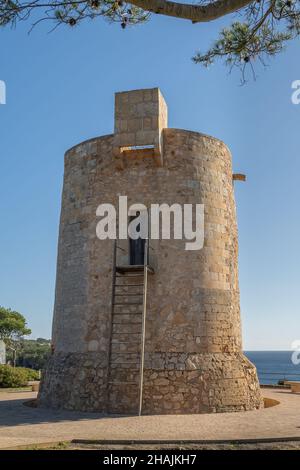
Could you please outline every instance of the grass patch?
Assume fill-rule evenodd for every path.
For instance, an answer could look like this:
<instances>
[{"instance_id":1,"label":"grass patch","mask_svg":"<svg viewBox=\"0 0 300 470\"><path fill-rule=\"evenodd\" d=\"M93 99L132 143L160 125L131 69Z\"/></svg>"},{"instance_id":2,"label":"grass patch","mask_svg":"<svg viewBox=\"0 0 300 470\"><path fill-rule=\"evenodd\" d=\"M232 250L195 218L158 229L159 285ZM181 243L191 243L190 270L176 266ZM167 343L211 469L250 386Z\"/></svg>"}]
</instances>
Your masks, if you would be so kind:
<instances>
[{"instance_id":1,"label":"grass patch","mask_svg":"<svg viewBox=\"0 0 300 470\"><path fill-rule=\"evenodd\" d=\"M6 393L23 392L28 392L32 390L30 386L23 386L25 387L4 388L0 388L0 393Z\"/></svg>"},{"instance_id":2,"label":"grass patch","mask_svg":"<svg viewBox=\"0 0 300 470\"><path fill-rule=\"evenodd\" d=\"M47 443L43 444L43 443L24 446L18 446L17 450L68 450L70 443L69 441L58 441L60 442Z\"/></svg>"}]
</instances>

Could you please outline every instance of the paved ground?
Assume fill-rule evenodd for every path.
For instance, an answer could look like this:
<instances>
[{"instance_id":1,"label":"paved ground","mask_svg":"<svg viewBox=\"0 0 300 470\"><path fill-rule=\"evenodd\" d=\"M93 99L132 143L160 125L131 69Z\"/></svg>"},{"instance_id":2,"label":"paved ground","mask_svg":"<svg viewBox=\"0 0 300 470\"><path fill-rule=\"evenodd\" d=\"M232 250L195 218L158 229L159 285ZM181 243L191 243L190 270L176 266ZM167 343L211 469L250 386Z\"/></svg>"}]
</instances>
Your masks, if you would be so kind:
<instances>
[{"instance_id":1,"label":"paved ground","mask_svg":"<svg viewBox=\"0 0 300 470\"><path fill-rule=\"evenodd\" d=\"M280 401L279 405L261 410L246 412L196 415L169 415L134 417L104 417L95 413L83 413L35 408L24 406L24 402L35 397L36 393L28 392L8 393L0 392L0 448L9 448L24 445L80 439L117 440L222 440L300 437L300 394L292 394L287 390L278 390L264 389L262 394L266 397Z\"/></svg>"}]
</instances>

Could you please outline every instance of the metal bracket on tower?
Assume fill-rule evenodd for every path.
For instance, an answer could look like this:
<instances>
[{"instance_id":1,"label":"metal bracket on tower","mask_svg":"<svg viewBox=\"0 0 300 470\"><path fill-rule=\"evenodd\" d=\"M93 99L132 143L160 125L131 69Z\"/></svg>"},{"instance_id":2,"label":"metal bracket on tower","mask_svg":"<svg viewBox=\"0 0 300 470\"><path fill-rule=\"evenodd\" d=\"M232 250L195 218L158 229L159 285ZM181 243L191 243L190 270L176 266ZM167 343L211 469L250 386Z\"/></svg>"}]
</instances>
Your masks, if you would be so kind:
<instances>
[{"instance_id":1,"label":"metal bracket on tower","mask_svg":"<svg viewBox=\"0 0 300 470\"><path fill-rule=\"evenodd\" d=\"M244 174L236 173L235 172L232 176L233 181L237 181L236 180L245 182L246 180L246 175Z\"/></svg>"}]
</instances>

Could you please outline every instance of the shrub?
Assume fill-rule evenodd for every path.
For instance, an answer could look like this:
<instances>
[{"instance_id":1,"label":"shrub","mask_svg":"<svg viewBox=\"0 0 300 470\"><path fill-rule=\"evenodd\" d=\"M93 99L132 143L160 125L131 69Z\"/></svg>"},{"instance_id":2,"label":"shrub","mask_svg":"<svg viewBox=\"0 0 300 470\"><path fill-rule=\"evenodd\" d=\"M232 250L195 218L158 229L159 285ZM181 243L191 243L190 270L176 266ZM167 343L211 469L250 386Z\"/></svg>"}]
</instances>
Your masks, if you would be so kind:
<instances>
[{"instance_id":1,"label":"shrub","mask_svg":"<svg viewBox=\"0 0 300 470\"><path fill-rule=\"evenodd\" d=\"M0 388L12 388L26 386L28 381L39 380L39 375L38 371L26 368L18 367L14 368L14 367L7 365L0 365Z\"/></svg>"},{"instance_id":2,"label":"shrub","mask_svg":"<svg viewBox=\"0 0 300 470\"><path fill-rule=\"evenodd\" d=\"M16 369L20 369L25 371L27 375L27 380L30 381L34 381L39 380L39 371L32 369L23 367L19 367Z\"/></svg>"}]
</instances>

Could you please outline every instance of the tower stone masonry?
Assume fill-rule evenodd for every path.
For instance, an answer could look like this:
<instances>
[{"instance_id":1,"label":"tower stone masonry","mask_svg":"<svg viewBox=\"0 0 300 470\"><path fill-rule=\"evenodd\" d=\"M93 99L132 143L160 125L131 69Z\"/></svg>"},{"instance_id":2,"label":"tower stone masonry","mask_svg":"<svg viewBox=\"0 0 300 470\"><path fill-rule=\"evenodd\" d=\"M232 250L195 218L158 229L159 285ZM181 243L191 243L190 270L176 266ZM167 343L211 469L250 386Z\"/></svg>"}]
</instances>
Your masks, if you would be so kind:
<instances>
[{"instance_id":1,"label":"tower stone masonry","mask_svg":"<svg viewBox=\"0 0 300 470\"><path fill-rule=\"evenodd\" d=\"M56 289L52 339L53 351L43 375L38 401L40 406L121 414L170 414L201 413L252 410L263 406L256 370L242 352L238 273L238 242L231 156L225 144L217 139L197 132L167 128L167 107L159 88L117 93L115 99L115 134L95 138L81 143L66 152L58 249ZM204 204L205 218L204 247L197 251L184 250L185 240L149 240L143 267L132 262L132 247L127 240L99 240L96 235L97 216L96 211L100 203L111 203L117 207L119 195L128 196L128 205L141 202L148 208L152 204Z\"/></svg>"}]
</instances>

